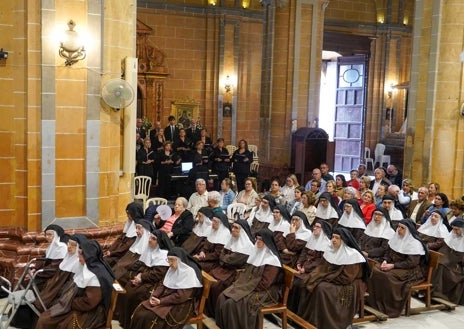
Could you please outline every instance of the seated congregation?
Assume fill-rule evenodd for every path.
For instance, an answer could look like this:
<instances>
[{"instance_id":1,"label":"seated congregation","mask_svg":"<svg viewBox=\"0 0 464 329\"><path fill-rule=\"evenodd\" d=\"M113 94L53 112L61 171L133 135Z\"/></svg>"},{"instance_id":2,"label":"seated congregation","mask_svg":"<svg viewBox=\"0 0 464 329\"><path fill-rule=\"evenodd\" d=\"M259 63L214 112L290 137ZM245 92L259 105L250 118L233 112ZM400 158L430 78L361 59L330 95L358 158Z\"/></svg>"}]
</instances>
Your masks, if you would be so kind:
<instances>
[{"instance_id":1,"label":"seated congregation","mask_svg":"<svg viewBox=\"0 0 464 329\"><path fill-rule=\"evenodd\" d=\"M350 187L338 195L335 181L327 181L324 191L308 191L298 186L290 175L285 189L272 181L268 193L257 193L256 179L244 178L242 191L231 200L231 205L242 203L243 207L231 216L226 215L225 194L214 191L205 192L205 183L201 178L196 181L196 190L188 200L182 197L175 200L173 209L166 205L149 205L144 213L141 203L133 202L126 206L127 221L121 234L107 250L103 251L97 242L79 234L68 236L60 226L52 225L46 228L45 234L50 244L46 252L45 266L56 270L36 278L43 303L34 303L40 313L34 324L34 328L104 328L109 310L114 282L120 285L125 293L119 295L112 314L122 328L181 328L198 314L200 302L204 303L205 318L212 319L217 327L227 329L259 329L261 309L281 303L285 294L286 274L290 269L294 283L285 299L290 320L318 328L347 328L364 313L363 303L390 317L400 317L408 306L412 287L430 279L432 296L453 304L464 305L464 221L461 201L455 203L462 211L453 215L443 211L439 201L421 208L410 198L408 207L397 208L398 194L386 193L377 205L374 193L369 189L361 193L352 192ZM201 299L205 275L211 277L208 299ZM440 257L436 266L429 276L431 255L438 252Z\"/></svg>"}]
</instances>

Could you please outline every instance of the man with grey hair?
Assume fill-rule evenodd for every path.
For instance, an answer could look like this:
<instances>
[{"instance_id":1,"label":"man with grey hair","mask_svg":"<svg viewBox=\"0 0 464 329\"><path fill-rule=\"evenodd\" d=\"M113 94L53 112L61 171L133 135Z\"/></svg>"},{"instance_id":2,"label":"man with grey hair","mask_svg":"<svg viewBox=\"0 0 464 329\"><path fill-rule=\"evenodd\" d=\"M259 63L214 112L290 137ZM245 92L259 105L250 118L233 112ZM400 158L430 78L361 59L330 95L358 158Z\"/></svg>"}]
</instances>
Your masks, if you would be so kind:
<instances>
[{"instance_id":1,"label":"man with grey hair","mask_svg":"<svg viewBox=\"0 0 464 329\"><path fill-rule=\"evenodd\" d=\"M394 205L396 209L400 210L403 216L403 218L407 218L405 206L402 205L406 203L406 202L405 198L409 198L409 196L405 196L401 193L400 187L397 185L393 184L388 187L388 189L387 193L393 196L394 198Z\"/></svg>"},{"instance_id":2,"label":"man with grey hair","mask_svg":"<svg viewBox=\"0 0 464 329\"><path fill-rule=\"evenodd\" d=\"M209 191L208 194L207 202L209 207L212 208L213 212L223 212L221 207L221 203L222 199L221 194L217 191Z\"/></svg>"},{"instance_id":3,"label":"man with grey hair","mask_svg":"<svg viewBox=\"0 0 464 329\"><path fill-rule=\"evenodd\" d=\"M190 197L188 203L187 209L191 211L195 218L198 211L201 207L205 207L208 206L208 192L206 188L206 182L203 178L199 178L195 181L195 185L196 191Z\"/></svg>"},{"instance_id":4,"label":"man with grey hair","mask_svg":"<svg viewBox=\"0 0 464 329\"><path fill-rule=\"evenodd\" d=\"M423 186L418 189L418 199L416 200L412 200L410 204L409 205L407 212L407 216L417 223L421 223L421 219L425 212L429 207L431 203L428 199L428 193L429 195L428 188Z\"/></svg>"},{"instance_id":5,"label":"man with grey hair","mask_svg":"<svg viewBox=\"0 0 464 329\"><path fill-rule=\"evenodd\" d=\"M312 176L313 178L307 182L305 186L305 190L307 191L311 190L311 183L314 181L318 181L320 184L319 192L321 193L326 191L326 182L323 178L322 180L322 173L320 169L318 168L314 168L312 172Z\"/></svg>"}]
</instances>

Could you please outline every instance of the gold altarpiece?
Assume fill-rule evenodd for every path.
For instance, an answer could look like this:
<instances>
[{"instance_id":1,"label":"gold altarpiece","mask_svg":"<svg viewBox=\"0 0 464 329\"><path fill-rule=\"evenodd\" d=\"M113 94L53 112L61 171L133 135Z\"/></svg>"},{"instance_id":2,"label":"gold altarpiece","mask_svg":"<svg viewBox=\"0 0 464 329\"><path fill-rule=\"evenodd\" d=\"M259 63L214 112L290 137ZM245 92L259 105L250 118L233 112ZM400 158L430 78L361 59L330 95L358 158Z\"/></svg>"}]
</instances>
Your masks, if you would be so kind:
<instances>
[{"instance_id":1,"label":"gold altarpiece","mask_svg":"<svg viewBox=\"0 0 464 329\"><path fill-rule=\"evenodd\" d=\"M164 62L165 58L164 52L149 42L149 37L154 30L137 19L137 30L136 49L138 61L138 76L137 117L146 117L150 122L161 121L163 115L164 85L165 79L169 74Z\"/></svg>"}]
</instances>

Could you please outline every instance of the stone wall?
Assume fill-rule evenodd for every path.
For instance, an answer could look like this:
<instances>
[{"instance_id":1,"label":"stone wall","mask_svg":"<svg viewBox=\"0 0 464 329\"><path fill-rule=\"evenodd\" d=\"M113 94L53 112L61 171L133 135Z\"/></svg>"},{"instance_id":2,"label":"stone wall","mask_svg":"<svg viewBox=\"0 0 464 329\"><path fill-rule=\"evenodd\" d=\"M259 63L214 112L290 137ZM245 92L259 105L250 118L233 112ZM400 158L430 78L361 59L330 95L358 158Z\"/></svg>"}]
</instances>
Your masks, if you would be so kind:
<instances>
[{"instance_id":1,"label":"stone wall","mask_svg":"<svg viewBox=\"0 0 464 329\"><path fill-rule=\"evenodd\" d=\"M25 266L31 259L44 257L48 244L45 238L44 232L27 231L23 229L15 227L0 227L0 275L5 277L12 282L16 282L22 274ZM119 225L109 226L103 228L87 229L78 229L66 230L66 234L84 234L89 238L99 242L103 249L108 248L111 244L122 232L123 224Z\"/></svg>"}]
</instances>

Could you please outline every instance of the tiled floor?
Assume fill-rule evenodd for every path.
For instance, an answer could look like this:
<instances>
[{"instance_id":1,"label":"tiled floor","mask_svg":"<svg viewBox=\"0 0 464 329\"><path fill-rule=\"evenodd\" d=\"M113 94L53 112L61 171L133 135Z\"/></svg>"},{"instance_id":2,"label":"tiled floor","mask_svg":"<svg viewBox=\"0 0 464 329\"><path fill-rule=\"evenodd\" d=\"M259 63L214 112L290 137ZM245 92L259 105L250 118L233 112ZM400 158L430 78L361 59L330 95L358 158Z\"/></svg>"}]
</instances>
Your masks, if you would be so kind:
<instances>
[{"instance_id":1,"label":"tiled floor","mask_svg":"<svg viewBox=\"0 0 464 329\"><path fill-rule=\"evenodd\" d=\"M385 329L411 329L415 328L426 329L428 328L433 329L447 329L464 328L464 306L458 306L455 310L450 312L444 311L430 311L408 317L403 316L399 318L392 319L382 322L374 322L355 325L353 328L362 329L376 329L380 328ZM280 326L275 325L265 320L264 329L273 329L280 328ZM0 299L0 311L4 305L7 301L7 299ZM113 321L113 329L121 329L117 321ZM420 304L418 301L413 300L413 307ZM196 328L193 326L186 326L185 329L191 329ZM16 329L13 327L8 327L8 329ZM0 325L0 329L4 329L4 327ZM293 328L290 325L289 328Z\"/></svg>"}]
</instances>

